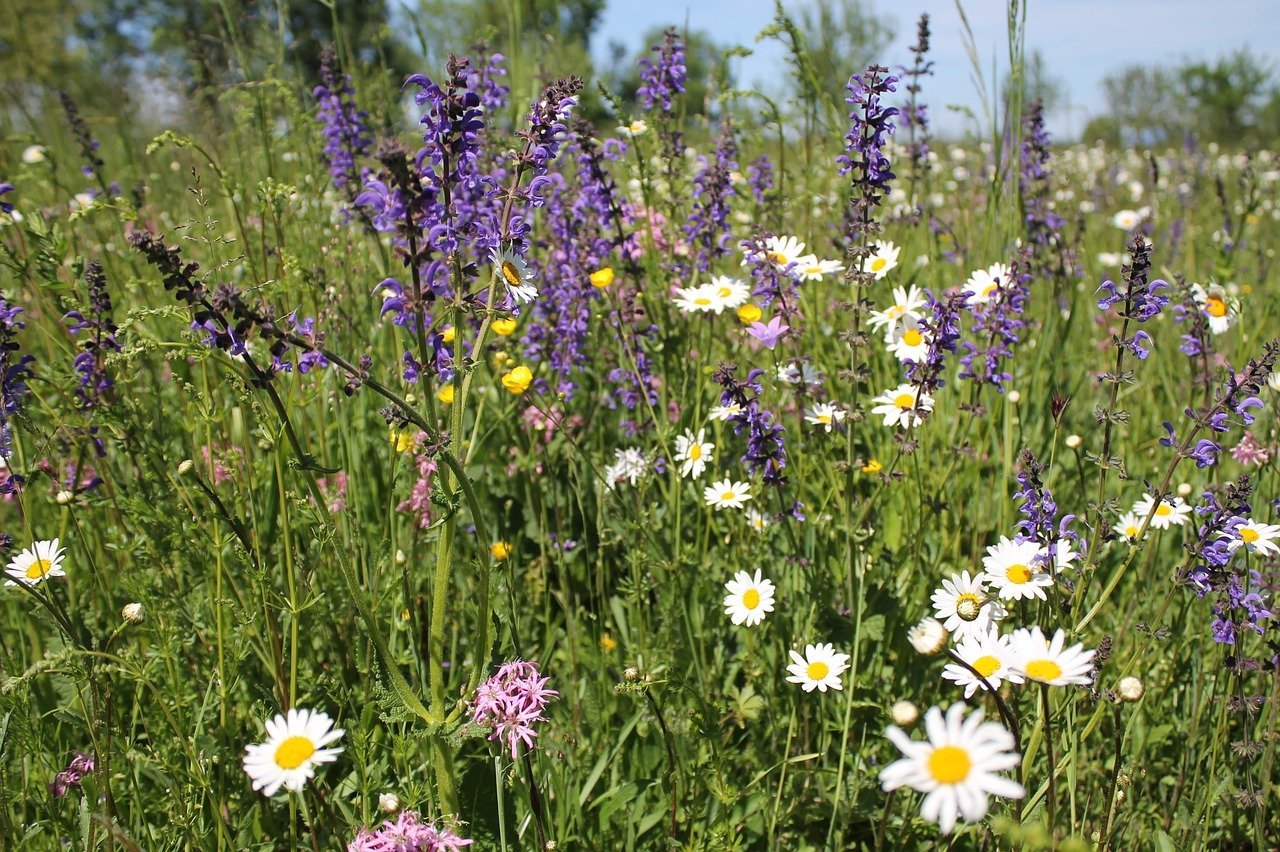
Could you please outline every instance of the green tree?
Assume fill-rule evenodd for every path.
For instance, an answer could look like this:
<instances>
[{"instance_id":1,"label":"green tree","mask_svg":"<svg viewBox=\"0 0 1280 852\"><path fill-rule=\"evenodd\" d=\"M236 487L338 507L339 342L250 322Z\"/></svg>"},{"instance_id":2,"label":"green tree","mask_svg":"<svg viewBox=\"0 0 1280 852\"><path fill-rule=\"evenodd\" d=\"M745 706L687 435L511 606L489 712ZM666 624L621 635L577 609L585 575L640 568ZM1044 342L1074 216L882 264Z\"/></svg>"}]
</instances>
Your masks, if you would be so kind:
<instances>
[{"instance_id":1,"label":"green tree","mask_svg":"<svg viewBox=\"0 0 1280 852\"><path fill-rule=\"evenodd\" d=\"M1181 67L1179 74L1184 93L1192 109L1196 129L1206 137L1230 145L1259 141L1259 120L1270 96L1274 96L1271 71L1261 59L1243 49L1210 63L1200 62Z\"/></svg>"}]
</instances>

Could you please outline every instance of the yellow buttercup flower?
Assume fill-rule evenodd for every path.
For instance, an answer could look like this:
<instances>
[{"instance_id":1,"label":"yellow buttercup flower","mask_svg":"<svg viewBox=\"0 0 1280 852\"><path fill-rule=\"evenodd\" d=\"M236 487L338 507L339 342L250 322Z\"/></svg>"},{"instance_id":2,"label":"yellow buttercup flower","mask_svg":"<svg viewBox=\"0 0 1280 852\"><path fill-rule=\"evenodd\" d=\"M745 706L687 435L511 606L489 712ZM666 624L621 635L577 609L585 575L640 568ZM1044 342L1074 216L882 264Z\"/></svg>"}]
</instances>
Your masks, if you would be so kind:
<instances>
[{"instance_id":1,"label":"yellow buttercup flower","mask_svg":"<svg viewBox=\"0 0 1280 852\"><path fill-rule=\"evenodd\" d=\"M454 326L448 326L443 330L442 335L443 342L446 344L452 344L456 337L456 330Z\"/></svg>"},{"instance_id":2,"label":"yellow buttercup flower","mask_svg":"<svg viewBox=\"0 0 1280 852\"><path fill-rule=\"evenodd\" d=\"M493 321L491 327L496 334L503 337L511 335L517 329L517 322L515 318L511 317L505 317Z\"/></svg>"},{"instance_id":3,"label":"yellow buttercup flower","mask_svg":"<svg viewBox=\"0 0 1280 852\"><path fill-rule=\"evenodd\" d=\"M763 314L761 309L757 306L747 302L737 309L737 317L745 326L760 321Z\"/></svg>"},{"instance_id":4,"label":"yellow buttercup flower","mask_svg":"<svg viewBox=\"0 0 1280 852\"><path fill-rule=\"evenodd\" d=\"M611 652L617 648L617 641L608 633L602 633L599 639L599 646L602 651L607 652Z\"/></svg>"},{"instance_id":5,"label":"yellow buttercup flower","mask_svg":"<svg viewBox=\"0 0 1280 852\"><path fill-rule=\"evenodd\" d=\"M615 273L611 267L604 267L592 273L589 277L591 285L598 289L603 289L608 287L615 279Z\"/></svg>"},{"instance_id":6,"label":"yellow buttercup flower","mask_svg":"<svg viewBox=\"0 0 1280 852\"><path fill-rule=\"evenodd\" d=\"M883 468L882 464L874 458L867 461L861 468L861 472L865 474L874 474L880 472Z\"/></svg>"},{"instance_id":7,"label":"yellow buttercup flower","mask_svg":"<svg viewBox=\"0 0 1280 852\"><path fill-rule=\"evenodd\" d=\"M447 405L453 403L455 398L455 389L454 384L450 383L442 386L437 390L436 395L437 399L442 403Z\"/></svg>"},{"instance_id":8,"label":"yellow buttercup flower","mask_svg":"<svg viewBox=\"0 0 1280 852\"><path fill-rule=\"evenodd\" d=\"M414 433L409 430L402 430L390 429L390 441L396 453L414 452L417 448L417 444Z\"/></svg>"},{"instance_id":9,"label":"yellow buttercup flower","mask_svg":"<svg viewBox=\"0 0 1280 852\"><path fill-rule=\"evenodd\" d=\"M511 394L523 394L529 387L533 378L532 374L528 367L522 365L516 367L502 376L501 383Z\"/></svg>"},{"instance_id":10,"label":"yellow buttercup flower","mask_svg":"<svg viewBox=\"0 0 1280 852\"><path fill-rule=\"evenodd\" d=\"M490 552L493 558L500 561L508 559L511 555L513 551L512 545L504 541L500 541L493 543L490 547Z\"/></svg>"}]
</instances>

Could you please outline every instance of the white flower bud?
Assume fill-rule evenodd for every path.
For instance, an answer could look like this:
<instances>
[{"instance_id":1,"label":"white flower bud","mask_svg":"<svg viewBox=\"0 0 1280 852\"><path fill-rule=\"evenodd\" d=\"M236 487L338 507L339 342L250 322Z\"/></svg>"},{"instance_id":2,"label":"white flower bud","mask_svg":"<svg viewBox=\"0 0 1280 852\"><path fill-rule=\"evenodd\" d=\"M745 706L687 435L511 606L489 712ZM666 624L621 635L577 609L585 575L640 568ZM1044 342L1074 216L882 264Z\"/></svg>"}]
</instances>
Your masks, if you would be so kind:
<instances>
[{"instance_id":1,"label":"white flower bud","mask_svg":"<svg viewBox=\"0 0 1280 852\"><path fill-rule=\"evenodd\" d=\"M1116 692L1123 701L1130 702L1136 702L1142 698L1145 690L1144 685L1140 679L1132 676L1121 678L1116 687Z\"/></svg>"},{"instance_id":2,"label":"white flower bud","mask_svg":"<svg viewBox=\"0 0 1280 852\"><path fill-rule=\"evenodd\" d=\"M1066 447L1073 450L1079 448L1082 444L1082 437L1077 434L1071 434L1066 437L1064 442Z\"/></svg>"},{"instance_id":3,"label":"white flower bud","mask_svg":"<svg viewBox=\"0 0 1280 852\"><path fill-rule=\"evenodd\" d=\"M381 810L389 814L399 812L401 805L400 801L396 795L390 792L379 795L379 806Z\"/></svg>"},{"instance_id":4,"label":"white flower bud","mask_svg":"<svg viewBox=\"0 0 1280 852\"><path fill-rule=\"evenodd\" d=\"M125 605L121 612L121 616L124 621L134 624L139 624L145 621L146 615L144 608L140 603L134 602Z\"/></svg>"},{"instance_id":5,"label":"white flower bud","mask_svg":"<svg viewBox=\"0 0 1280 852\"><path fill-rule=\"evenodd\" d=\"M177 471L178 475L184 476L190 473L194 467L194 462L190 459L185 459L178 464Z\"/></svg>"},{"instance_id":6,"label":"white flower bud","mask_svg":"<svg viewBox=\"0 0 1280 852\"><path fill-rule=\"evenodd\" d=\"M904 728L912 725L918 720L919 712L915 704L909 701L904 700L894 703L890 710L890 715L893 723Z\"/></svg>"},{"instance_id":7,"label":"white flower bud","mask_svg":"<svg viewBox=\"0 0 1280 852\"><path fill-rule=\"evenodd\" d=\"M1009 403L1015 405L1019 403L1021 398L1020 392L1016 390L1012 390L1007 393L1006 398Z\"/></svg>"},{"instance_id":8,"label":"white flower bud","mask_svg":"<svg viewBox=\"0 0 1280 852\"><path fill-rule=\"evenodd\" d=\"M1182 497L1186 497L1192 493L1192 487L1190 483L1185 482L1178 485L1177 494Z\"/></svg>"},{"instance_id":9,"label":"white flower bud","mask_svg":"<svg viewBox=\"0 0 1280 852\"><path fill-rule=\"evenodd\" d=\"M402 566L406 564L407 560L407 556L403 551L398 549L395 554L394 558L396 564Z\"/></svg>"},{"instance_id":10,"label":"white flower bud","mask_svg":"<svg viewBox=\"0 0 1280 852\"><path fill-rule=\"evenodd\" d=\"M636 681L639 677L639 672L637 668L633 666L625 668L623 675L625 681L632 682Z\"/></svg>"},{"instance_id":11,"label":"white flower bud","mask_svg":"<svg viewBox=\"0 0 1280 852\"><path fill-rule=\"evenodd\" d=\"M949 636L948 632L942 624L934 618L926 617L908 631L908 640L917 652L926 656L934 656L940 653L946 646Z\"/></svg>"},{"instance_id":12,"label":"white flower bud","mask_svg":"<svg viewBox=\"0 0 1280 852\"><path fill-rule=\"evenodd\" d=\"M55 497L57 504L65 506L71 503L74 498L74 494L68 490L60 490Z\"/></svg>"}]
</instances>

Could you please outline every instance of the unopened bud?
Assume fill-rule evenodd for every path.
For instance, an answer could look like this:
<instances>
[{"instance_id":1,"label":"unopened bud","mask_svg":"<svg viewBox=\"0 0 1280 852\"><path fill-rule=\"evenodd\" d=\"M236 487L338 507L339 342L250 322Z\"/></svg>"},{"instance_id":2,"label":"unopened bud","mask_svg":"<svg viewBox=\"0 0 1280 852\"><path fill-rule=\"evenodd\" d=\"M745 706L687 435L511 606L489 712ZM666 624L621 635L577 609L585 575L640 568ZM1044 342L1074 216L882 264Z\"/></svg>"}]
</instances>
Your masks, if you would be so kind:
<instances>
[{"instance_id":1,"label":"unopened bud","mask_svg":"<svg viewBox=\"0 0 1280 852\"><path fill-rule=\"evenodd\" d=\"M134 624L139 624L145 621L146 616L144 608L140 603L134 602L125 605L122 610L121 616L124 621Z\"/></svg>"},{"instance_id":2,"label":"unopened bud","mask_svg":"<svg viewBox=\"0 0 1280 852\"><path fill-rule=\"evenodd\" d=\"M1066 447L1073 450L1079 448L1082 444L1082 437L1077 434L1071 434L1066 437L1064 442Z\"/></svg>"},{"instance_id":3,"label":"unopened bud","mask_svg":"<svg viewBox=\"0 0 1280 852\"><path fill-rule=\"evenodd\" d=\"M1192 487L1190 483L1185 482L1178 485L1177 494L1182 497L1188 497L1192 492Z\"/></svg>"},{"instance_id":4,"label":"unopened bud","mask_svg":"<svg viewBox=\"0 0 1280 852\"><path fill-rule=\"evenodd\" d=\"M68 490L60 490L55 497L57 504L65 506L71 503L74 498L74 494Z\"/></svg>"},{"instance_id":5,"label":"unopened bud","mask_svg":"<svg viewBox=\"0 0 1280 852\"><path fill-rule=\"evenodd\" d=\"M1021 398L1020 392L1016 390L1011 390L1006 394L1006 398L1009 403L1015 405L1019 403Z\"/></svg>"},{"instance_id":6,"label":"unopened bud","mask_svg":"<svg viewBox=\"0 0 1280 852\"><path fill-rule=\"evenodd\" d=\"M908 631L908 640L917 652L926 656L934 656L940 653L945 647L948 640L948 633L944 626L934 618L926 617Z\"/></svg>"},{"instance_id":7,"label":"unopened bud","mask_svg":"<svg viewBox=\"0 0 1280 852\"><path fill-rule=\"evenodd\" d=\"M912 725L918 720L919 716L918 708L912 702L903 700L893 704L890 710L890 715L893 722L898 726L905 727Z\"/></svg>"},{"instance_id":8,"label":"unopened bud","mask_svg":"<svg viewBox=\"0 0 1280 852\"><path fill-rule=\"evenodd\" d=\"M403 551L398 549L394 555L394 559L396 564L402 566L406 564L407 560L407 556Z\"/></svg>"},{"instance_id":9,"label":"unopened bud","mask_svg":"<svg viewBox=\"0 0 1280 852\"><path fill-rule=\"evenodd\" d=\"M1123 701L1130 702L1136 702L1142 698L1145 690L1144 685L1140 679L1132 676L1121 678L1116 687L1116 692Z\"/></svg>"},{"instance_id":10,"label":"unopened bud","mask_svg":"<svg viewBox=\"0 0 1280 852\"><path fill-rule=\"evenodd\" d=\"M194 467L194 462L190 459L185 459L179 463L177 470L178 475L184 476L190 473Z\"/></svg>"},{"instance_id":11,"label":"unopened bud","mask_svg":"<svg viewBox=\"0 0 1280 852\"><path fill-rule=\"evenodd\" d=\"M393 793L384 793L379 796L379 806L381 810L387 813L395 813L400 810L401 803L397 796Z\"/></svg>"}]
</instances>

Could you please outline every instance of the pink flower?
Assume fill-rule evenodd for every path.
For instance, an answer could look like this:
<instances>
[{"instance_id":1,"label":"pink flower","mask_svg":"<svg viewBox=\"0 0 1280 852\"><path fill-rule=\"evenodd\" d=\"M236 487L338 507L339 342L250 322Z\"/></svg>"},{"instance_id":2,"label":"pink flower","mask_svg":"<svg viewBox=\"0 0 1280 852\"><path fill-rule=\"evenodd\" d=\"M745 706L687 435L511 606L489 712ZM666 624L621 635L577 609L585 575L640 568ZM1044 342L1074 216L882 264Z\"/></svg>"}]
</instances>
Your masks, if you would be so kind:
<instances>
[{"instance_id":1,"label":"pink flower","mask_svg":"<svg viewBox=\"0 0 1280 852\"><path fill-rule=\"evenodd\" d=\"M1233 447L1230 452L1234 460L1240 464L1261 466L1269 460L1269 453L1268 449L1258 444L1251 432L1245 432L1238 444Z\"/></svg>"},{"instance_id":2,"label":"pink flower","mask_svg":"<svg viewBox=\"0 0 1280 852\"><path fill-rule=\"evenodd\" d=\"M781 323L781 316L774 316L768 323L754 322L746 329L747 333L761 342L769 351L774 349L782 335L789 331L790 327Z\"/></svg>"},{"instance_id":3,"label":"pink flower","mask_svg":"<svg viewBox=\"0 0 1280 852\"><path fill-rule=\"evenodd\" d=\"M403 512L417 513L417 524L420 529L427 529L430 525L432 516L431 509L431 485L432 477L437 469L437 464L426 452L415 457L418 470L418 478L413 487L410 497L398 504L397 510Z\"/></svg>"},{"instance_id":4,"label":"pink flower","mask_svg":"<svg viewBox=\"0 0 1280 852\"><path fill-rule=\"evenodd\" d=\"M558 692L544 688L550 678L540 677L537 665L533 662L516 660L502 666L497 672L478 688L473 704L473 723L493 728L490 740L506 740L513 759L518 756L518 744L522 742L530 748L537 735L534 724L545 720L543 712L550 698L558 697Z\"/></svg>"},{"instance_id":5,"label":"pink flower","mask_svg":"<svg viewBox=\"0 0 1280 852\"><path fill-rule=\"evenodd\" d=\"M437 828L431 824L421 822L418 814L413 811L401 811L394 820L387 820L376 831L362 830L347 847L348 852L457 852L463 848L472 845L473 840L460 837L449 828Z\"/></svg>"}]
</instances>

